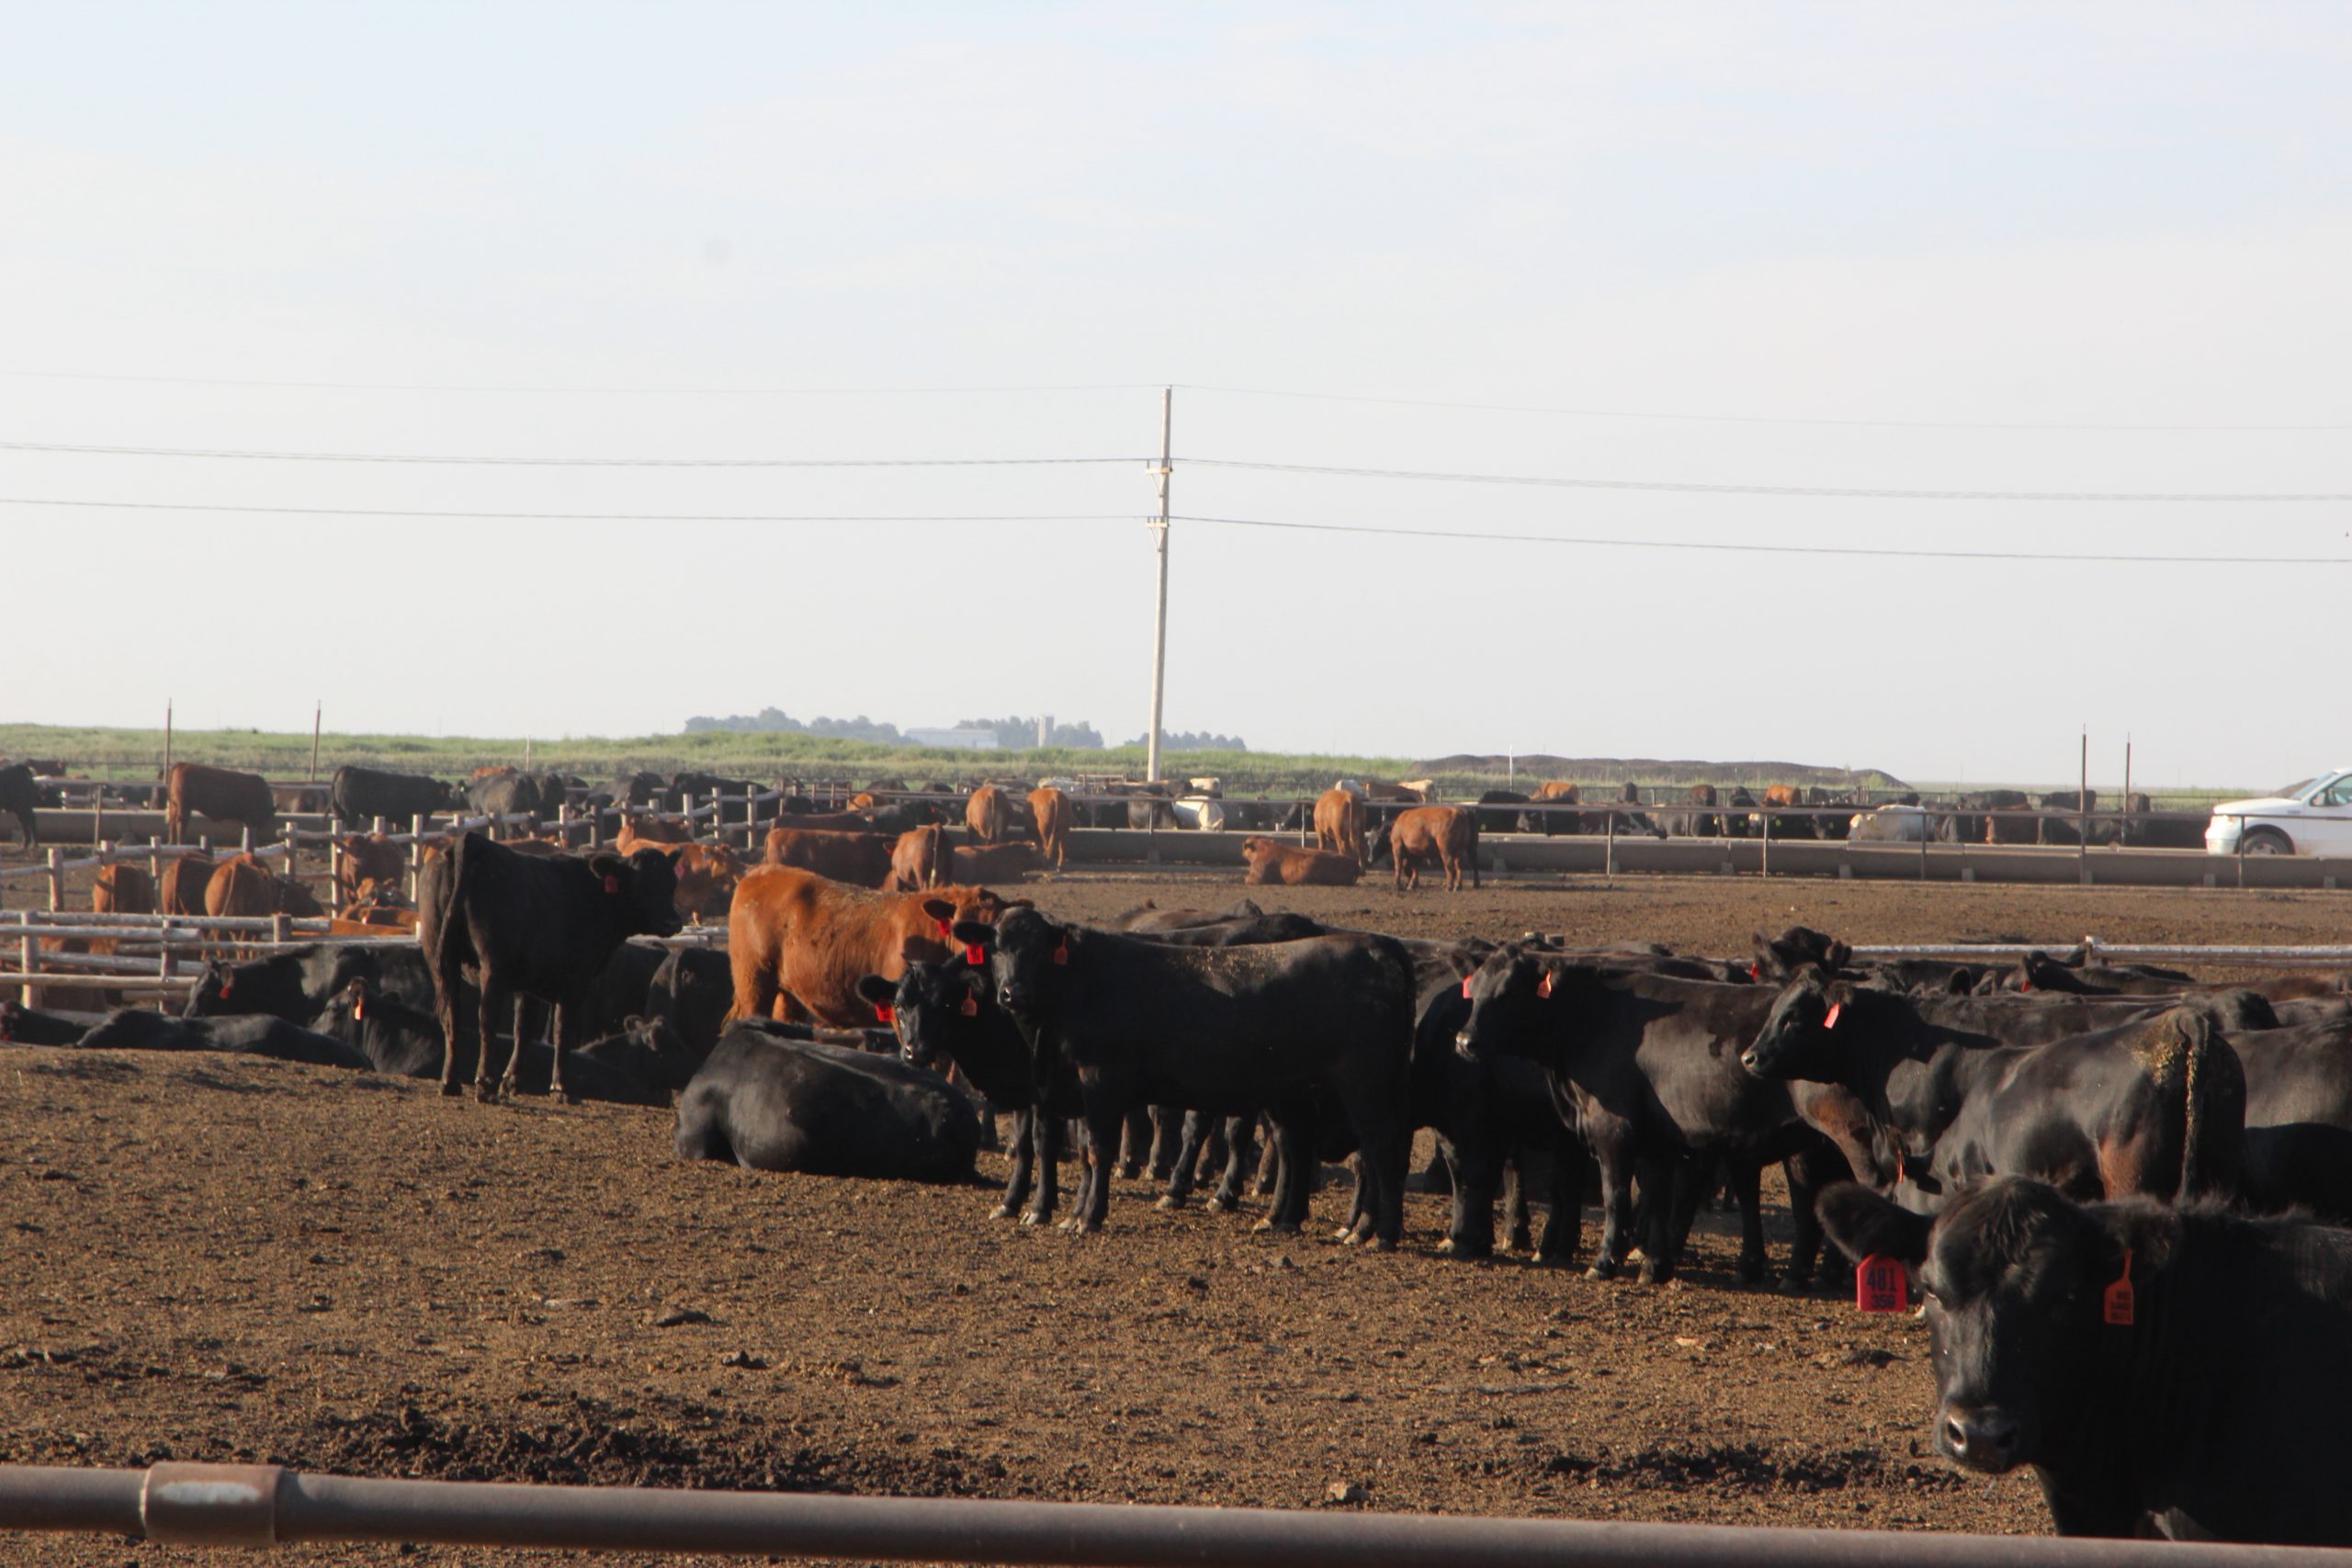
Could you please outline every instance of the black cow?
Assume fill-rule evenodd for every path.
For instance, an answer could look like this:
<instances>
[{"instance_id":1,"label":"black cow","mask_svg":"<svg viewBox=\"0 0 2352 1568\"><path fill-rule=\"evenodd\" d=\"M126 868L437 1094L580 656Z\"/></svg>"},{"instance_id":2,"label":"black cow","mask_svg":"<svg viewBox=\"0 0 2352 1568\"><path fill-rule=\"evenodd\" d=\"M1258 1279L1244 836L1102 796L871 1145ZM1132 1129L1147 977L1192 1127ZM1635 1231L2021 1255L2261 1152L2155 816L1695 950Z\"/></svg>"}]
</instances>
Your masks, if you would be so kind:
<instances>
[{"instance_id":1,"label":"black cow","mask_svg":"<svg viewBox=\"0 0 2352 1568\"><path fill-rule=\"evenodd\" d=\"M0 1043L60 1046L78 1043L86 1032L85 1026L62 1017L22 1006L15 998L0 999Z\"/></svg>"},{"instance_id":2,"label":"black cow","mask_svg":"<svg viewBox=\"0 0 2352 1568\"><path fill-rule=\"evenodd\" d=\"M468 784L466 792L469 807L472 814L500 817L522 814L554 814L544 801L539 775L514 771L506 771L474 779Z\"/></svg>"},{"instance_id":3,"label":"black cow","mask_svg":"<svg viewBox=\"0 0 2352 1568\"><path fill-rule=\"evenodd\" d=\"M459 1039L456 1022L462 979L480 986L480 1035L486 1046L476 1055L476 1092L485 1101L496 1097L487 1071L494 1017L508 993L537 997L555 1009L550 1093L564 1096L563 1055L581 1025L581 1013L615 950L635 934L668 935L681 925L674 908L675 870L669 857L649 847L627 858L609 852L544 857L522 854L470 831L443 858L447 874L433 879L433 899L420 899L419 946L430 955L437 990L437 1010L446 1039ZM455 1050L445 1053L443 1093L458 1094ZM503 1086L511 1093L518 1078L517 1056L509 1060Z\"/></svg>"},{"instance_id":4,"label":"black cow","mask_svg":"<svg viewBox=\"0 0 2352 1568\"><path fill-rule=\"evenodd\" d=\"M1573 1262L1580 1245L1582 1192L1590 1161L1582 1144L1554 1106L1547 1078L1535 1064L1513 1056L1471 1061L1454 1048L1472 1006L1457 978L1450 975L1425 988L1419 1003L1412 1062L1412 1100L1418 1122L1433 1128L1453 1196L1447 1238L1439 1250L1448 1256L1479 1259L1494 1250L1494 1201L1506 1173L1507 1242L1513 1250L1532 1251L1537 1262ZM1547 1196L1547 1219L1540 1242L1532 1237L1526 1197L1540 1172Z\"/></svg>"},{"instance_id":5,"label":"black cow","mask_svg":"<svg viewBox=\"0 0 2352 1568\"><path fill-rule=\"evenodd\" d=\"M332 778L330 796L334 817L343 826L365 828L379 818L402 828L418 816L456 809L458 799L451 786L438 780L420 775L348 765L339 767Z\"/></svg>"},{"instance_id":6,"label":"black cow","mask_svg":"<svg viewBox=\"0 0 2352 1568\"><path fill-rule=\"evenodd\" d=\"M23 848L29 851L38 844L38 825L34 811L41 803L41 791L29 766L19 763L0 768L0 813L13 814L19 823Z\"/></svg>"},{"instance_id":7,"label":"black cow","mask_svg":"<svg viewBox=\"0 0 2352 1568\"><path fill-rule=\"evenodd\" d=\"M2352 1491L2341 1480L2352 1463L2352 1426L2343 1421L2343 1391L2352 1384L2352 1233L2298 1220L2253 1220L2201 1207L2173 1209L2143 1201L2079 1205L2040 1182L1996 1180L1928 1221L1855 1186L1834 1189L1821 1200L1822 1218L1845 1251L1913 1264L1925 1292L1938 1403L1933 1438L1941 1453L1987 1474L2032 1465L2061 1535L2127 1537L2147 1533L2295 1545L2352 1545Z\"/></svg>"},{"instance_id":8,"label":"black cow","mask_svg":"<svg viewBox=\"0 0 2352 1568\"><path fill-rule=\"evenodd\" d=\"M2083 1196L2233 1194L2240 1182L2246 1108L2245 1075L2206 1014L2185 1007L2037 1047L2016 1045L1936 1023L1913 998L1832 980L1810 970L1779 992L1740 1061L1758 1077L1834 1084L1849 1091L1900 1145L1902 1171L1928 1206L1998 1175L2047 1179Z\"/></svg>"},{"instance_id":9,"label":"black cow","mask_svg":"<svg viewBox=\"0 0 2352 1568\"><path fill-rule=\"evenodd\" d=\"M311 1065L366 1070L372 1065L364 1054L340 1041L267 1015L208 1018L175 1018L148 1010L126 1009L114 1012L90 1030L79 1042L82 1048L241 1053Z\"/></svg>"},{"instance_id":10,"label":"black cow","mask_svg":"<svg viewBox=\"0 0 2352 1568\"><path fill-rule=\"evenodd\" d=\"M2249 1206L2267 1211L2306 1210L2333 1223L2352 1224L2352 1020L2342 1015L2298 1027L2233 1032L2229 1043L2243 1066L2246 1082L2244 1196Z\"/></svg>"},{"instance_id":11,"label":"black cow","mask_svg":"<svg viewBox=\"0 0 2352 1568\"><path fill-rule=\"evenodd\" d=\"M1802 1284L1811 1274L1819 1237L1804 1221L1811 1191L1824 1181L1877 1170L1879 1157L1859 1107L1835 1092L1816 1096L1762 1082L1741 1070L1736 1053L1770 1010L1774 994L1761 987L1685 980L1586 963L1563 962L1507 944L1464 977L1472 1006L1455 1042L1466 1058L1521 1055L1546 1070L1559 1113L1576 1128L1599 1168L1604 1211L1602 1244L1588 1273L1603 1279L1623 1269L1630 1255L1634 1179L1645 1191L1642 1280L1660 1283L1670 1277L1707 1178L1720 1161L1743 1214L1739 1276L1757 1280L1768 1273L1760 1206L1760 1172L1767 1163L1785 1161L1799 1226L1790 1280Z\"/></svg>"},{"instance_id":12,"label":"black cow","mask_svg":"<svg viewBox=\"0 0 2352 1568\"><path fill-rule=\"evenodd\" d=\"M1034 910L1015 908L993 926L967 920L955 926L955 939L984 950L1000 1001L1022 1029L1035 1063L1069 1064L1079 1078L1090 1138L1098 1149L1114 1148L1123 1117L1136 1105L1171 1104L1228 1116L1263 1110L1283 1152L1285 1190L1266 1228L1288 1230L1304 1224L1316 1102L1324 1094L1335 1099L1363 1153L1377 1247L1392 1249L1400 1238L1408 1115L1405 1101L1416 1001L1411 960L1391 938L1336 934L1278 944L1206 949L1165 946L1131 936L1059 925ZM1109 1207L1108 1158L1091 1168L1077 1214L1079 1229L1099 1231Z\"/></svg>"},{"instance_id":13,"label":"black cow","mask_svg":"<svg viewBox=\"0 0 2352 1568\"><path fill-rule=\"evenodd\" d=\"M977 1110L968 1098L938 1077L889 1057L801 1040L762 1021L738 1021L728 1032L679 1098L674 1146L683 1159L725 1159L755 1169L946 1183L971 1181L980 1134Z\"/></svg>"},{"instance_id":14,"label":"black cow","mask_svg":"<svg viewBox=\"0 0 2352 1568\"><path fill-rule=\"evenodd\" d=\"M183 1018L266 1013L307 1028L316 1021L333 998L360 977L413 1006L432 1007L435 992L425 956L413 945L387 943L319 943L239 964L218 960L209 963L182 1005Z\"/></svg>"},{"instance_id":15,"label":"black cow","mask_svg":"<svg viewBox=\"0 0 2352 1568\"><path fill-rule=\"evenodd\" d=\"M673 773L662 794L662 809L673 812L683 809L687 797L692 796L698 807L718 797L742 798L760 792L758 785L749 781L726 778L713 773L695 771L680 771Z\"/></svg>"},{"instance_id":16,"label":"black cow","mask_svg":"<svg viewBox=\"0 0 2352 1568\"><path fill-rule=\"evenodd\" d=\"M565 1078L565 1092L581 1100L667 1106L673 1091L682 1089L702 1060L662 1021L630 1018L615 1032L571 1053ZM444 1037L436 1015L379 993L363 978L331 1001L319 1021L322 1032L359 1049L379 1073L438 1078L444 1072ZM553 1072L552 1051L542 1043L526 1041L517 1075L523 1092L545 1092Z\"/></svg>"},{"instance_id":17,"label":"black cow","mask_svg":"<svg viewBox=\"0 0 2352 1568\"><path fill-rule=\"evenodd\" d=\"M644 1016L665 1023L696 1057L707 1056L716 1044L733 1003L732 976L729 956L723 950L686 947L667 953L650 982L643 1001Z\"/></svg>"},{"instance_id":18,"label":"black cow","mask_svg":"<svg viewBox=\"0 0 2352 1568\"><path fill-rule=\"evenodd\" d=\"M1721 838L1724 833L1723 819L1717 808L1721 802L1715 786L1706 784L1690 785L1685 794L1685 807L1662 809L1654 817L1658 826L1673 836L1706 838Z\"/></svg>"},{"instance_id":19,"label":"black cow","mask_svg":"<svg viewBox=\"0 0 2352 1568\"><path fill-rule=\"evenodd\" d=\"M1475 814L1479 833L1506 833L1532 830L1527 824L1525 807L1532 804L1530 797L1523 793L1508 790L1491 789L1481 794Z\"/></svg>"}]
</instances>

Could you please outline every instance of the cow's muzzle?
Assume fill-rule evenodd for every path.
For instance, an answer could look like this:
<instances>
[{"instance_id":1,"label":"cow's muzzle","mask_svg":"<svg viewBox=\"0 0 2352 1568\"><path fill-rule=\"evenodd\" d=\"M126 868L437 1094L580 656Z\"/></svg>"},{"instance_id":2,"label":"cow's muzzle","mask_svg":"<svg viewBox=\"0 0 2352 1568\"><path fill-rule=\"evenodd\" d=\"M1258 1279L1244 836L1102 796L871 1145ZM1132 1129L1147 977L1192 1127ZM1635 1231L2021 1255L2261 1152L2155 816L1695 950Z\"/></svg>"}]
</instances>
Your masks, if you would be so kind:
<instances>
[{"instance_id":1,"label":"cow's muzzle","mask_svg":"<svg viewBox=\"0 0 2352 1568\"><path fill-rule=\"evenodd\" d=\"M1937 1444L1948 1457L1973 1470L1996 1474L2007 1472L2016 1463L2020 1426L2015 1418L1996 1409L1947 1404L1939 1413L1936 1433Z\"/></svg>"}]
</instances>

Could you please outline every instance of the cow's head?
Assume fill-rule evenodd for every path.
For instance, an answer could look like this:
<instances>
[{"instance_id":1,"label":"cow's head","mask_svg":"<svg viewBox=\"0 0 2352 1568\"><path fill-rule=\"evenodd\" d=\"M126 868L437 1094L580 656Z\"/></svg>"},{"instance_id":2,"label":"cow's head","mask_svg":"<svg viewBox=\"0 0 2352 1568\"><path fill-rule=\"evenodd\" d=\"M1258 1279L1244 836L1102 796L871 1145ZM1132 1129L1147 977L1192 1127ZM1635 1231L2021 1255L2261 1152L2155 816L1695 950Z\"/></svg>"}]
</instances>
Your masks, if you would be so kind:
<instances>
[{"instance_id":1,"label":"cow's head","mask_svg":"<svg viewBox=\"0 0 2352 1568\"><path fill-rule=\"evenodd\" d=\"M1840 1076L1845 1058L1844 1043L1855 1031L1845 1016L1854 1002L1857 988L1849 982L1830 979L1819 967L1807 964L1781 990L1752 1043L1743 1052L1740 1059L1748 1071L1763 1077L1836 1081Z\"/></svg>"},{"instance_id":2,"label":"cow's head","mask_svg":"<svg viewBox=\"0 0 2352 1568\"><path fill-rule=\"evenodd\" d=\"M1480 958L1466 953L1453 956L1454 967L1463 974L1463 994L1471 1003L1469 1015L1455 1036L1456 1050L1465 1058L1476 1061L1504 1055L1530 1055L1535 1050L1544 1012L1559 994L1562 969L1556 961L1540 957L1524 943L1507 943Z\"/></svg>"},{"instance_id":3,"label":"cow's head","mask_svg":"<svg viewBox=\"0 0 2352 1568\"><path fill-rule=\"evenodd\" d=\"M228 1015L238 1010L234 998L235 966L224 960L214 959L206 963L203 972L190 990L181 1010L182 1017L205 1017Z\"/></svg>"},{"instance_id":4,"label":"cow's head","mask_svg":"<svg viewBox=\"0 0 2352 1568\"><path fill-rule=\"evenodd\" d=\"M722 916L729 909L741 874L741 866L731 845L684 845L669 856L677 880L673 903L681 917L700 920Z\"/></svg>"},{"instance_id":5,"label":"cow's head","mask_svg":"<svg viewBox=\"0 0 2352 1568\"><path fill-rule=\"evenodd\" d=\"M1030 907L1008 909L992 925L977 919L959 919L952 926L954 940L981 953L1000 1006L1024 1028L1034 1028L1041 1015L1059 995L1084 939L1077 928L1058 924Z\"/></svg>"},{"instance_id":6,"label":"cow's head","mask_svg":"<svg viewBox=\"0 0 2352 1568\"><path fill-rule=\"evenodd\" d=\"M967 1063L967 1072L988 1076L989 1063L975 1058L1006 1044L1020 1055L1018 1039L1003 1040L1003 1016L994 1006L989 968L969 966L960 955L947 963L910 962L898 981L869 974L858 983L859 995L878 1010L890 1010L889 1023L898 1040L902 1059L913 1066L944 1073L953 1062ZM1026 1065L1023 1059L1001 1064L1008 1072L1021 1072Z\"/></svg>"},{"instance_id":7,"label":"cow's head","mask_svg":"<svg viewBox=\"0 0 2352 1568\"><path fill-rule=\"evenodd\" d=\"M1811 964L1833 971L1843 967L1852 957L1849 944L1811 928L1796 924L1770 939L1760 932L1752 933L1754 969L1751 977L1774 983L1789 981L1803 967Z\"/></svg>"},{"instance_id":8,"label":"cow's head","mask_svg":"<svg viewBox=\"0 0 2352 1568\"><path fill-rule=\"evenodd\" d=\"M2089 1379L2111 1348L2128 1351L2132 1320L2146 1309L2132 1296L2169 1257L2178 1222L2154 1206L2102 1214L2078 1207L2041 1182L2004 1178L1960 1198L1930 1222L1861 1187L1842 1183L1825 1191L1817 1206L1825 1228L1849 1256L1895 1258L1913 1267L1925 1296L1939 1400L1933 1438L1939 1451L1972 1469L1993 1474L2061 1455L2091 1395ZM2110 1289L2130 1273L2118 1322Z\"/></svg>"},{"instance_id":9,"label":"cow's head","mask_svg":"<svg viewBox=\"0 0 2352 1568\"><path fill-rule=\"evenodd\" d=\"M676 908L678 874L671 855L654 848L639 848L625 859L615 852L600 852L587 857L587 864L601 883L601 895L611 907L611 915L619 930L628 934L671 935L683 925Z\"/></svg>"}]
</instances>

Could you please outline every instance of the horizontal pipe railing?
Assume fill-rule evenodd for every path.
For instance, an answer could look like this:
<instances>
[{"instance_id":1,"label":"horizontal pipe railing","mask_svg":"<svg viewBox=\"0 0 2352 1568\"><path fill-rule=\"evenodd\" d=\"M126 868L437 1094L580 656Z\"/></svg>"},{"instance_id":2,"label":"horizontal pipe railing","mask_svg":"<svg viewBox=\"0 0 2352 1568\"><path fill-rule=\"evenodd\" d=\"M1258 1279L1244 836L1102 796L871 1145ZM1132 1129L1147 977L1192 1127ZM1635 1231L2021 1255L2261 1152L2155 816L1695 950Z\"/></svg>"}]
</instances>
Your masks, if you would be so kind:
<instances>
[{"instance_id":1,"label":"horizontal pipe railing","mask_svg":"<svg viewBox=\"0 0 2352 1568\"><path fill-rule=\"evenodd\" d=\"M398 1542L555 1550L690 1552L867 1560L1150 1568L2141 1568L2159 1559L2176 1568L2345 1568L2352 1554L2331 1549L1707 1525L1611 1523L1416 1514L854 1496L345 1478L266 1466L164 1462L146 1471L0 1466L0 1529L130 1537L169 1546L259 1548L310 1542Z\"/></svg>"}]
</instances>

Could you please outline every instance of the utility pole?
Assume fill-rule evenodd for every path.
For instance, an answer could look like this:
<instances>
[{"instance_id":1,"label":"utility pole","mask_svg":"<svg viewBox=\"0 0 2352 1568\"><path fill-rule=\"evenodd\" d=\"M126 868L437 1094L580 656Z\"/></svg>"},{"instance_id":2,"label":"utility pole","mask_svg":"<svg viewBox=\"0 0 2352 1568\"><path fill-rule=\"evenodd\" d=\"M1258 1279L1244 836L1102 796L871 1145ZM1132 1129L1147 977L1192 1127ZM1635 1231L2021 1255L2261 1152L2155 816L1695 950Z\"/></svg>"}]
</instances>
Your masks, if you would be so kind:
<instances>
[{"instance_id":1,"label":"utility pole","mask_svg":"<svg viewBox=\"0 0 2352 1568\"><path fill-rule=\"evenodd\" d=\"M1147 783L1160 780L1168 591L1170 463L1172 416L1172 387L1163 388L1162 409L1162 452L1159 465L1150 471L1156 479L1159 497L1159 516L1148 525L1155 530L1157 562L1157 596L1155 620L1155 640L1147 766Z\"/></svg>"}]
</instances>

